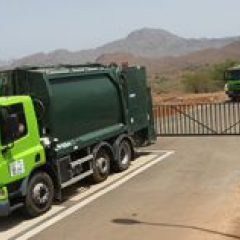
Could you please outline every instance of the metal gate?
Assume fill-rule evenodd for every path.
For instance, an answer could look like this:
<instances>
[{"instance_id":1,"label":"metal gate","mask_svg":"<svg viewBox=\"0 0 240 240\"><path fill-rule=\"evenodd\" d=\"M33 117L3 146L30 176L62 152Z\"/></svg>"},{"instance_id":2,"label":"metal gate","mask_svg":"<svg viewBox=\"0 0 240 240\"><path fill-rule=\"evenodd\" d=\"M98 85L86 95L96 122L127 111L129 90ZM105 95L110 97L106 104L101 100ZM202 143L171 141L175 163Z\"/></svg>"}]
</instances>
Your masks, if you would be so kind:
<instances>
[{"instance_id":1,"label":"metal gate","mask_svg":"<svg viewBox=\"0 0 240 240\"><path fill-rule=\"evenodd\" d=\"M155 126L156 132L158 136L177 136L179 135L184 136L205 135L240 135L240 102L227 102L225 103L219 103L186 105L160 105L154 106L154 112Z\"/></svg>"}]
</instances>

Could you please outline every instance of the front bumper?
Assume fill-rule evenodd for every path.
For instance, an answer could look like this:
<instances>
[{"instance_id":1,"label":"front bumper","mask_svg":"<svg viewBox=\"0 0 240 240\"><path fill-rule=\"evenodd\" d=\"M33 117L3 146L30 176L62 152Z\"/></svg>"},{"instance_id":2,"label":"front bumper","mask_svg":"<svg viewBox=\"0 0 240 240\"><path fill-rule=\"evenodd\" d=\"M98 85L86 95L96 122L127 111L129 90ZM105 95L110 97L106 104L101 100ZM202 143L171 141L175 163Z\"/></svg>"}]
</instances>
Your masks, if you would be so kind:
<instances>
[{"instance_id":1,"label":"front bumper","mask_svg":"<svg viewBox=\"0 0 240 240\"><path fill-rule=\"evenodd\" d=\"M240 97L240 90L236 90L232 91L226 91L226 94L230 97Z\"/></svg>"},{"instance_id":2,"label":"front bumper","mask_svg":"<svg viewBox=\"0 0 240 240\"><path fill-rule=\"evenodd\" d=\"M8 216L10 212L10 206L8 196L8 192L6 187L0 187L0 216Z\"/></svg>"},{"instance_id":3,"label":"front bumper","mask_svg":"<svg viewBox=\"0 0 240 240\"><path fill-rule=\"evenodd\" d=\"M10 205L8 201L9 200L3 200L5 201L0 201L0 217L4 217L9 215L10 213Z\"/></svg>"},{"instance_id":4,"label":"front bumper","mask_svg":"<svg viewBox=\"0 0 240 240\"><path fill-rule=\"evenodd\" d=\"M9 215L15 210L22 207L24 205L23 202L16 203L14 204L10 204L9 196L6 187L2 187L4 188L0 188L1 193L2 193L0 197L0 217L5 217Z\"/></svg>"}]
</instances>

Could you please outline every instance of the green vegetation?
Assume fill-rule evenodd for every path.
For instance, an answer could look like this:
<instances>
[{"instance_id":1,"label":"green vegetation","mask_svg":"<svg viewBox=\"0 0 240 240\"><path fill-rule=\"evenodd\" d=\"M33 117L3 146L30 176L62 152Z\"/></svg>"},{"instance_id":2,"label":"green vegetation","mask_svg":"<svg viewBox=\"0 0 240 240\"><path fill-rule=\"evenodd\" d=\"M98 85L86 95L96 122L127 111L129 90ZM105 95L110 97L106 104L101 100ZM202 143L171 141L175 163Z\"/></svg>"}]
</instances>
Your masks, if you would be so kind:
<instances>
[{"instance_id":1,"label":"green vegetation","mask_svg":"<svg viewBox=\"0 0 240 240\"><path fill-rule=\"evenodd\" d=\"M182 89L181 82L177 81L174 80L176 79L172 76L168 76L163 74L156 74L150 77L149 78L149 82L151 87L154 91L155 92L159 94L172 92L175 91L179 91L179 89Z\"/></svg>"},{"instance_id":2,"label":"green vegetation","mask_svg":"<svg viewBox=\"0 0 240 240\"><path fill-rule=\"evenodd\" d=\"M223 90L225 82L224 77L224 73L226 69L240 63L240 61L228 60L224 61L224 62L217 64L198 70L194 72L190 72L182 76L182 83L185 91L190 92L197 93L212 92L219 91Z\"/></svg>"},{"instance_id":3,"label":"green vegetation","mask_svg":"<svg viewBox=\"0 0 240 240\"><path fill-rule=\"evenodd\" d=\"M156 75L155 75L152 82L151 86L155 91L159 93L163 93L168 92L169 88L169 84L170 82L168 78L164 76Z\"/></svg>"}]
</instances>

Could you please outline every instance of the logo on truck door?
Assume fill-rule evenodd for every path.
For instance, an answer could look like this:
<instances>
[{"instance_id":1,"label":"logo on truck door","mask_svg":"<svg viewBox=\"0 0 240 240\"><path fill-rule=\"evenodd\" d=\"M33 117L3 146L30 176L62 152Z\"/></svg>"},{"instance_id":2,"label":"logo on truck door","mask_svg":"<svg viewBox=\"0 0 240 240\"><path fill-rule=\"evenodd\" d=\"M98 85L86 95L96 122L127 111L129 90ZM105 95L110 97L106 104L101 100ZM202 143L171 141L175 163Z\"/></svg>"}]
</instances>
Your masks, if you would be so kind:
<instances>
[{"instance_id":1,"label":"logo on truck door","mask_svg":"<svg viewBox=\"0 0 240 240\"><path fill-rule=\"evenodd\" d=\"M17 160L11 163L10 164L10 176L13 177L17 175L23 174L25 172L25 168L23 159L19 159L21 160Z\"/></svg>"}]
</instances>

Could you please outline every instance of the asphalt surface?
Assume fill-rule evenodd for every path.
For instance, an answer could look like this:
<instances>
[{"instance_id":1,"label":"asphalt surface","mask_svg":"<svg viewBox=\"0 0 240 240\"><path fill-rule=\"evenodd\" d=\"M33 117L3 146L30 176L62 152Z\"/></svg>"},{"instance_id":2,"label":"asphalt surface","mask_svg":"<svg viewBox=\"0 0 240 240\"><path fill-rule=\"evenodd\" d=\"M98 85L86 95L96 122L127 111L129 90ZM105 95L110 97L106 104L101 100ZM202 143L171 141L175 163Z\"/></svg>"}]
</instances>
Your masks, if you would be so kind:
<instances>
[{"instance_id":1,"label":"asphalt surface","mask_svg":"<svg viewBox=\"0 0 240 240\"><path fill-rule=\"evenodd\" d=\"M140 172L127 181L95 198L87 204L61 219L44 228L31 238L35 240L50 239L66 240L70 239L101 240L144 239L183 240L192 239L197 240L240 239L240 150L239 137L207 137L183 138L161 138L155 145L148 149L149 155L146 161L154 161L165 154L164 152L157 154L154 150L175 151L153 165ZM0 239L2 240L1 234L7 233L5 228L10 229L22 224L23 226L30 223L15 214L11 219L9 224L0 223ZM30 225L29 231L42 225L35 218L36 225ZM70 193L70 199L62 205L70 205L73 200ZM62 209L58 210L56 205L60 217ZM90 194L86 199L92 198ZM18 218L16 222L13 217Z\"/></svg>"}]
</instances>

